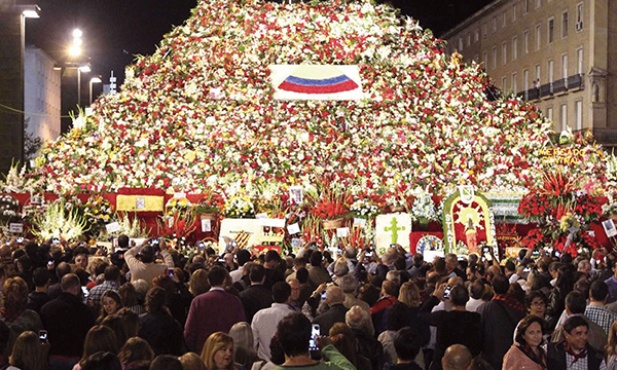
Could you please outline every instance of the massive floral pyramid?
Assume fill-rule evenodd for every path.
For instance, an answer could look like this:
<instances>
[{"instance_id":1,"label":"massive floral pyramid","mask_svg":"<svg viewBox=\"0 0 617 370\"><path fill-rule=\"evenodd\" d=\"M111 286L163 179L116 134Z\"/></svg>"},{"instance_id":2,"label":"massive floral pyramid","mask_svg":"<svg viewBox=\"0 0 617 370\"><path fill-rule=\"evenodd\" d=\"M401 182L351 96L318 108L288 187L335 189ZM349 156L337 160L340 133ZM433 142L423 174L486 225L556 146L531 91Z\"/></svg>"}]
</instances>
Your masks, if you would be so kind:
<instances>
[{"instance_id":1,"label":"massive floral pyramid","mask_svg":"<svg viewBox=\"0 0 617 370\"><path fill-rule=\"evenodd\" d=\"M400 18L394 9L366 1L348 2L338 0L308 4L276 4L253 0L201 0L186 22L165 36L153 56L139 56L127 70L121 93L102 97L93 104L93 115L78 117L71 132L44 148L37 162L37 173L44 178L47 191L61 192L78 189L112 191L122 187L153 187L167 190L197 192L205 188L223 191L234 183L261 180L284 189L292 185L336 184L354 193L398 193L421 187L438 196L461 184L471 184L482 190L513 191L539 182L542 168L553 165L541 157L551 145L551 124L532 106L515 99L488 100L485 93L489 83L479 65L463 65L457 56L446 56L442 41L422 29L412 18ZM275 89L271 77L271 65L357 66L361 82L361 99L336 101L274 99ZM568 164L567 170L594 179L602 176L602 163L597 159L598 148L580 137L574 145L583 160Z\"/></svg>"}]
</instances>

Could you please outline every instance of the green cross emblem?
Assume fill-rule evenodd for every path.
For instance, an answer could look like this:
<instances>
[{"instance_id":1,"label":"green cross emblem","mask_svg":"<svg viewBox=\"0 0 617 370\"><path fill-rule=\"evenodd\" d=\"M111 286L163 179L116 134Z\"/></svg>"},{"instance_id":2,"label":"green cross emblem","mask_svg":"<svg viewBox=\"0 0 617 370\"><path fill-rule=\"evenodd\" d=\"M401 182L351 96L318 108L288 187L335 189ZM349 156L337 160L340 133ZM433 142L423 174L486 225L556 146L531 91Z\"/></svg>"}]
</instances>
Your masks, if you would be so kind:
<instances>
[{"instance_id":1,"label":"green cross emblem","mask_svg":"<svg viewBox=\"0 0 617 370\"><path fill-rule=\"evenodd\" d=\"M391 244L396 244L398 240L398 231L400 231L405 230L405 226L397 227L398 226L398 222L396 218L394 216L391 220L390 225L392 226L388 227L385 227L384 230L387 231L391 231Z\"/></svg>"}]
</instances>

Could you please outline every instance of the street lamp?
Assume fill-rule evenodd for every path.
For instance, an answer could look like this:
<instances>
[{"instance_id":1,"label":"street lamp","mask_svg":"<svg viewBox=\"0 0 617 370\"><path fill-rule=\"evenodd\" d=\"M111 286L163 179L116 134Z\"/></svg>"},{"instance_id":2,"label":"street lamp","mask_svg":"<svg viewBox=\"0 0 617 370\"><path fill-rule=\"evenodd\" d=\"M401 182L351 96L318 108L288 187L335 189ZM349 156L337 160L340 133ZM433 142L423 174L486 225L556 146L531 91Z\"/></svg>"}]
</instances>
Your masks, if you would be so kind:
<instances>
[{"instance_id":1,"label":"street lamp","mask_svg":"<svg viewBox=\"0 0 617 370\"><path fill-rule=\"evenodd\" d=\"M102 83L102 80L98 77L92 77L89 82L89 102L90 106L92 104L93 96L93 84L96 83Z\"/></svg>"}]
</instances>

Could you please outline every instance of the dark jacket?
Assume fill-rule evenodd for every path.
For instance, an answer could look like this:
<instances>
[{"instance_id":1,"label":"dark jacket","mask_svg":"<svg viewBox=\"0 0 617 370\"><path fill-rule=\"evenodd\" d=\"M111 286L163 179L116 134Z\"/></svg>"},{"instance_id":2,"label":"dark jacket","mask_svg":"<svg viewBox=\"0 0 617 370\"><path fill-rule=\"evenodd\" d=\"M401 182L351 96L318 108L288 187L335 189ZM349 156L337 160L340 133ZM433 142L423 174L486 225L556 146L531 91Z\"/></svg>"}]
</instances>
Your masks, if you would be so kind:
<instances>
[{"instance_id":1,"label":"dark jacket","mask_svg":"<svg viewBox=\"0 0 617 370\"><path fill-rule=\"evenodd\" d=\"M564 346L564 341L559 342L553 342L548 344L547 349L547 365L548 369L567 369L566 358L566 352ZM592 347L587 344L587 370L595 370L599 369L603 359L602 355L596 352Z\"/></svg>"},{"instance_id":2,"label":"dark jacket","mask_svg":"<svg viewBox=\"0 0 617 370\"><path fill-rule=\"evenodd\" d=\"M329 335L329 331L332 326L336 323L340 322L345 323L345 315L348 310L342 303L331 306L328 310L316 317L312 322L320 325L320 329L321 335Z\"/></svg>"},{"instance_id":3,"label":"dark jacket","mask_svg":"<svg viewBox=\"0 0 617 370\"><path fill-rule=\"evenodd\" d=\"M239 293L239 297L242 302L244 309L246 320L249 324L252 322L253 317L257 311L272 306L273 300L271 290L261 284L256 285L250 285Z\"/></svg>"},{"instance_id":4,"label":"dark jacket","mask_svg":"<svg viewBox=\"0 0 617 370\"><path fill-rule=\"evenodd\" d=\"M50 344L50 354L71 357L78 357L82 356L83 346L87 332L94 324L94 318L89 308L76 296L66 292L62 292L54 299L42 306L40 313L40 317L44 327L48 332L48 340Z\"/></svg>"},{"instance_id":5,"label":"dark jacket","mask_svg":"<svg viewBox=\"0 0 617 370\"><path fill-rule=\"evenodd\" d=\"M163 312L145 313L140 318L140 327L139 336L148 342L156 355L168 354L178 356L184 353L183 348L183 330L181 324L172 316Z\"/></svg>"},{"instance_id":6,"label":"dark jacket","mask_svg":"<svg viewBox=\"0 0 617 370\"><path fill-rule=\"evenodd\" d=\"M382 369L386 361L383 346L376 338L367 334L362 331L351 328L356 338L357 344L357 353L361 354L369 359L371 363L373 370Z\"/></svg>"},{"instance_id":7,"label":"dark jacket","mask_svg":"<svg viewBox=\"0 0 617 370\"><path fill-rule=\"evenodd\" d=\"M525 311L520 311L508 306L500 301L492 300L480 306L477 312L481 314L482 321L483 355L486 361L495 369L502 369L503 358L513 343L513 333L518 323L525 315Z\"/></svg>"}]
</instances>

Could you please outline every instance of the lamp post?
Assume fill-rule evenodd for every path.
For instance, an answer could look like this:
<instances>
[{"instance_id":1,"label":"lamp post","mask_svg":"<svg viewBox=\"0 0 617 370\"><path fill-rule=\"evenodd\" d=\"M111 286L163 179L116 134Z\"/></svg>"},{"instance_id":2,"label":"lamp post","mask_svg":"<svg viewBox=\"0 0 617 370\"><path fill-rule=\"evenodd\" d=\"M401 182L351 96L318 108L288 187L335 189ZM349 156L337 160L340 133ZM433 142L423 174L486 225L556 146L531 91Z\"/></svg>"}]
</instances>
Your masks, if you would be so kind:
<instances>
[{"instance_id":1,"label":"lamp post","mask_svg":"<svg viewBox=\"0 0 617 370\"><path fill-rule=\"evenodd\" d=\"M89 102L90 106L92 104L93 96L93 84L96 83L100 83L103 81L98 77L92 77L89 82Z\"/></svg>"}]
</instances>

